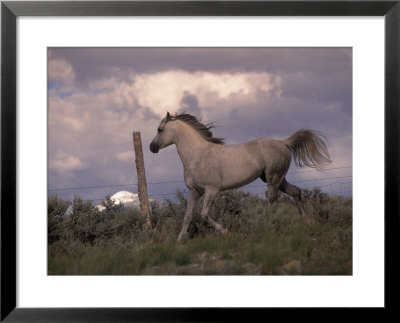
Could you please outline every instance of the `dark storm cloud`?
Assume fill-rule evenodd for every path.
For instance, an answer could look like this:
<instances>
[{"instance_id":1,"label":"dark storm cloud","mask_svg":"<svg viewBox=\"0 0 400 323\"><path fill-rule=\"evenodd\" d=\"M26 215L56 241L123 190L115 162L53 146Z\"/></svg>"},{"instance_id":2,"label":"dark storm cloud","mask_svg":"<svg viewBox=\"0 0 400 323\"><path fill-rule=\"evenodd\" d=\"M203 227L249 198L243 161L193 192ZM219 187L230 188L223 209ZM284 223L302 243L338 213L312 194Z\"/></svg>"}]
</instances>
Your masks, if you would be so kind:
<instances>
[{"instance_id":1,"label":"dark storm cloud","mask_svg":"<svg viewBox=\"0 0 400 323\"><path fill-rule=\"evenodd\" d=\"M237 143L246 140L262 137L275 137L278 139L284 139L296 131L302 128L309 128L317 130L322 130L326 133L328 137L334 137L342 133L351 133L352 120L350 116L342 112L340 108L333 105L332 109L327 109L318 101L312 99L306 100L274 98L272 97L264 98L260 94L257 103L235 108L224 118L208 121L215 121L216 129L213 131L218 138L220 136L226 138L227 143Z\"/></svg>"},{"instance_id":2,"label":"dark storm cloud","mask_svg":"<svg viewBox=\"0 0 400 323\"><path fill-rule=\"evenodd\" d=\"M337 71L335 70L329 73L314 75L309 71L305 71L296 73L285 74L281 75L284 80L282 87L283 96L311 101L317 101L322 105L332 103L338 103L345 112L351 114L352 108L352 82L351 71Z\"/></svg>"},{"instance_id":3,"label":"dark storm cloud","mask_svg":"<svg viewBox=\"0 0 400 323\"><path fill-rule=\"evenodd\" d=\"M200 116L201 115L201 111L197 97L189 92L185 91L180 104L181 107L178 112L181 113L188 113L196 116Z\"/></svg>"},{"instance_id":4,"label":"dark storm cloud","mask_svg":"<svg viewBox=\"0 0 400 323\"><path fill-rule=\"evenodd\" d=\"M226 71L264 71L274 73L283 73L289 71L293 73L306 70L311 73L318 74L345 72L349 73L349 64L351 64L351 50L346 48L212 48L82 48L52 48L51 51L54 58L61 58L67 60L74 68L77 73L78 80L86 80L92 78L97 78L111 72L115 67L124 70L130 70L137 73L149 73L172 69L182 69L188 71L204 70L217 72Z\"/></svg>"}]
</instances>

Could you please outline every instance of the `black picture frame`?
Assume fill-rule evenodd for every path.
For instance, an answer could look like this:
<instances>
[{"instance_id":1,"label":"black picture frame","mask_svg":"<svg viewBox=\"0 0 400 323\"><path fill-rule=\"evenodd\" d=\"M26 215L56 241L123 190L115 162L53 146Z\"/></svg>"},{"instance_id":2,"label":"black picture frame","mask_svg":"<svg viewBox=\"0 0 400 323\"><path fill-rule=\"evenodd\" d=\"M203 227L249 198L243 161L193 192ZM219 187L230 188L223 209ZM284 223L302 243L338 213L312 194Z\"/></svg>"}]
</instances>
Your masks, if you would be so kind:
<instances>
[{"instance_id":1,"label":"black picture frame","mask_svg":"<svg viewBox=\"0 0 400 323\"><path fill-rule=\"evenodd\" d=\"M198 308L118 308L60 308L56 309L44 308L16 308L16 273L16 132L16 39L17 35L16 20L18 16L384 16L385 20L385 305L384 309L367 310L368 317L382 319L382 314L396 309L397 289L399 285L398 273L395 273L399 242L399 214L400 196L399 192L400 166L399 126L400 94L400 0L392 1L379 1L108 1L68 2L47 1L43 2L5 1L1 3L1 321L10 322L84 322L88 321L111 322L146 321L238 321L243 314L255 318L264 317L266 311L280 311L279 315L291 314L294 309L238 309L216 308L212 309ZM335 309L326 309L332 319L336 314ZM297 312L304 313L305 309Z\"/></svg>"}]
</instances>

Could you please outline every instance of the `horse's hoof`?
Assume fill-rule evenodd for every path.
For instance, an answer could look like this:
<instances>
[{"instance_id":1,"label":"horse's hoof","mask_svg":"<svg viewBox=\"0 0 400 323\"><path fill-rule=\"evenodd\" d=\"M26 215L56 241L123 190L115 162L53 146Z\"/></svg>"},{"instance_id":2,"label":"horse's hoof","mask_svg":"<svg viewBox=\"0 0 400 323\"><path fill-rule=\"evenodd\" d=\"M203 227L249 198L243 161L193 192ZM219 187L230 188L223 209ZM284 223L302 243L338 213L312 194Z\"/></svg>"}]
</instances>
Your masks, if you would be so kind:
<instances>
[{"instance_id":1,"label":"horse's hoof","mask_svg":"<svg viewBox=\"0 0 400 323\"><path fill-rule=\"evenodd\" d=\"M187 236L185 235L179 235L177 239L177 244L183 244L186 240L187 242Z\"/></svg>"}]
</instances>

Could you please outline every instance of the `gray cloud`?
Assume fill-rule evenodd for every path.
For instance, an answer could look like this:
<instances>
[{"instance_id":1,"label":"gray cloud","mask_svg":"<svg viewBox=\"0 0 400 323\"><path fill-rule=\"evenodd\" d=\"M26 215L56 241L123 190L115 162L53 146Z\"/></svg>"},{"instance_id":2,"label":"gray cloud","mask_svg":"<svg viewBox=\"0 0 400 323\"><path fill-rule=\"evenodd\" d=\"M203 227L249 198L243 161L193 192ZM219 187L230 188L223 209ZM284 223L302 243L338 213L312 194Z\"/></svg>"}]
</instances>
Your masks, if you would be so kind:
<instances>
[{"instance_id":1,"label":"gray cloud","mask_svg":"<svg viewBox=\"0 0 400 323\"><path fill-rule=\"evenodd\" d=\"M181 107L178 112L181 113L183 112L191 114L196 116L200 116L201 112L201 111L197 97L189 92L185 91L182 98L180 105Z\"/></svg>"},{"instance_id":2,"label":"gray cloud","mask_svg":"<svg viewBox=\"0 0 400 323\"><path fill-rule=\"evenodd\" d=\"M289 72L293 73L307 71L316 74L348 72L352 61L351 48L346 48L51 48L51 54L53 59L59 58L64 59L73 66L79 80L86 80L92 78L97 78L120 71L126 71L138 73L151 73L173 69L180 69L188 71L206 70L219 72L224 71L264 71L274 73L280 73Z\"/></svg>"}]
</instances>

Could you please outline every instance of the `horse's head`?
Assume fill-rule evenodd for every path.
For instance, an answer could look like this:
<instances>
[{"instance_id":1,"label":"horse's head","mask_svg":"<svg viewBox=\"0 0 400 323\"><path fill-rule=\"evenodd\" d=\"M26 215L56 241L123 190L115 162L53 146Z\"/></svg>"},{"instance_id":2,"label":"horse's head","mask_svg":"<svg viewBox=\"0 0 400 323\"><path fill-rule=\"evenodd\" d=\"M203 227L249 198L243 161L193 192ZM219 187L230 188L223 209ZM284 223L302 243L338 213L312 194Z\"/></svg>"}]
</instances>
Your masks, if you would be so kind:
<instances>
[{"instance_id":1,"label":"horse's head","mask_svg":"<svg viewBox=\"0 0 400 323\"><path fill-rule=\"evenodd\" d=\"M174 138L172 130L169 121L171 121L171 116L169 112L168 111L166 117L162 120L157 130L157 134L153 139L150 145L150 150L154 153L158 153L160 149L162 149L174 143Z\"/></svg>"}]
</instances>

